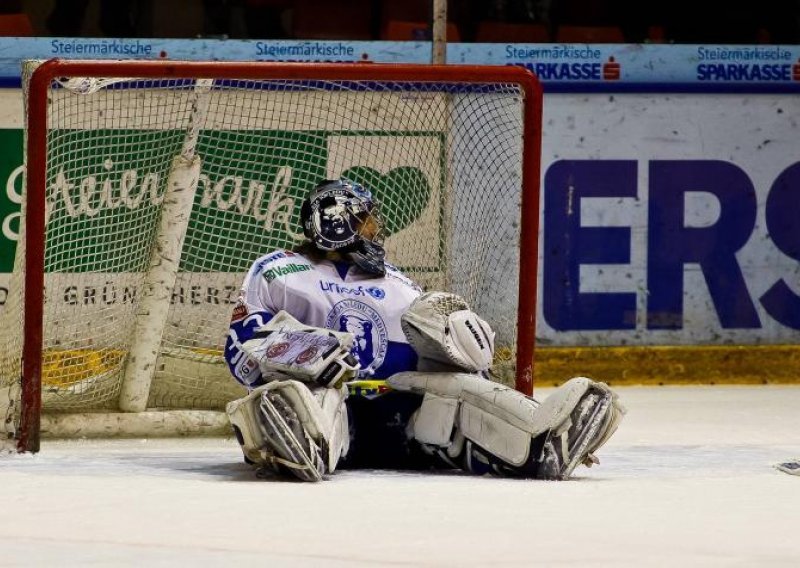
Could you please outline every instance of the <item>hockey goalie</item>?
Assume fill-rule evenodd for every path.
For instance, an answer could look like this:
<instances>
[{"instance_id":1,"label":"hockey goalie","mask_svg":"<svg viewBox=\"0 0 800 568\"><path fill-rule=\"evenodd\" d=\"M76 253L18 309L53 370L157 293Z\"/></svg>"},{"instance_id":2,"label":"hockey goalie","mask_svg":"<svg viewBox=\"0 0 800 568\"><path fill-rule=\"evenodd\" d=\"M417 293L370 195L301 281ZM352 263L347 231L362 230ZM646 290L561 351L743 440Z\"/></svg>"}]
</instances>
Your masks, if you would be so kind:
<instances>
[{"instance_id":1,"label":"hockey goalie","mask_svg":"<svg viewBox=\"0 0 800 568\"><path fill-rule=\"evenodd\" d=\"M477 474L543 479L568 479L578 465L597 463L595 452L611 437L625 411L606 384L574 377L541 402L487 379L494 355L494 332L458 295L441 292L425 292L385 260L381 212L369 189L344 179L321 181L303 203L301 221L306 241L294 251L276 250L257 259L245 279L232 319L224 356L234 377L249 389L248 395L229 404L227 412L247 462L259 469L315 482L343 467L409 469L456 468Z\"/></svg>"}]
</instances>

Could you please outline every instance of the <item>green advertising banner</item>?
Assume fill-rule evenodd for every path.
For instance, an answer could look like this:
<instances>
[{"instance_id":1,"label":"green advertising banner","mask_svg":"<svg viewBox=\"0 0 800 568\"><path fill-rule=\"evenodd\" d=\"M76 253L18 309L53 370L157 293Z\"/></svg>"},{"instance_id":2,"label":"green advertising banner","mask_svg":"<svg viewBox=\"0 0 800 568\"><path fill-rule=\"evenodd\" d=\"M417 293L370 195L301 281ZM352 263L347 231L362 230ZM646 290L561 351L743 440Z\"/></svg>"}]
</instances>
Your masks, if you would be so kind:
<instances>
[{"instance_id":1,"label":"green advertising banner","mask_svg":"<svg viewBox=\"0 0 800 568\"><path fill-rule=\"evenodd\" d=\"M0 273L8 273L12 271L19 228L21 199L23 183L23 131L19 129L0 129L0 175L3 185L3 190L0 194L0 214L2 233L0 240Z\"/></svg>"},{"instance_id":2,"label":"green advertising banner","mask_svg":"<svg viewBox=\"0 0 800 568\"><path fill-rule=\"evenodd\" d=\"M301 201L320 180L341 176L368 185L382 204L389 236L401 235L404 230L423 219L432 244L426 258L416 255L416 268L435 269L440 263L440 204L438 200L444 145L439 132L422 132L302 131L262 131L214 130L202 132L196 148L203 161L180 269L190 272L245 272L254 257L276 248L290 248L303 238L299 222ZM136 241L150 242L157 225L158 205L163 201L173 157L180 153L185 132L181 130L60 130L52 132L47 194L48 239L47 270L51 272L136 272L146 269L150 247L131 247ZM391 150L406 147L425 150L430 154L429 167L403 160L403 153ZM392 155L397 163L376 163Z\"/></svg>"}]
</instances>

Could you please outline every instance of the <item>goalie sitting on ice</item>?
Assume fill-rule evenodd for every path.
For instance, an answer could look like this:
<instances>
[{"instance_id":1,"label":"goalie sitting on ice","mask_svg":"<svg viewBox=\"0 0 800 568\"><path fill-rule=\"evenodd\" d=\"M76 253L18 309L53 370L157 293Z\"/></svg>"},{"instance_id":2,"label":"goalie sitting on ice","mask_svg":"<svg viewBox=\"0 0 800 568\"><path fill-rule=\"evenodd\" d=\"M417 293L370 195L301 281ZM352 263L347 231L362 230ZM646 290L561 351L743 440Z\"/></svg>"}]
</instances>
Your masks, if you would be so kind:
<instances>
[{"instance_id":1,"label":"goalie sitting on ice","mask_svg":"<svg viewBox=\"0 0 800 568\"><path fill-rule=\"evenodd\" d=\"M383 224L377 204L367 188L344 179L324 181L310 192L300 211L303 231L308 240L294 252L279 250L260 257L248 271L233 316L224 354L233 376L250 390L249 395L228 404L228 414L247 461L257 467L309 481L319 480L339 468L458 468L475 473L527 478L566 479L579 464L595 462L594 453L615 432L623 411L609 387L582 377L570 380L541 403L486 378L493 358L494 332L459 296L441 292L423 293L411 280L384 261ZM364 397L363 385L375 385L382 378L387 385Z\"/></svg>"}]
</instances>

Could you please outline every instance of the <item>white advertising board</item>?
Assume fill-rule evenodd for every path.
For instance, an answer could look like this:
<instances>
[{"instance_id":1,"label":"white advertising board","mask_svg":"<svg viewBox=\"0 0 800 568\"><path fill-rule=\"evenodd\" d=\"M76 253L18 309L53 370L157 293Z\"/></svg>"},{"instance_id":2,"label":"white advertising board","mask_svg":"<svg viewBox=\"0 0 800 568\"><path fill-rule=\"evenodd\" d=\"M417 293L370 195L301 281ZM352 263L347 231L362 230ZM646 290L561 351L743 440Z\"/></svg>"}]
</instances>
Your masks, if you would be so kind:
<instances>
[{"instance_id":1,"label":"white advertising board","mask_svg":"<svg viewBox=\"0 0 800 568\"><path fill-rule=\"evenodd\" d=\"M800 99L790 95L551 95L545 101L538 337L554 345L588 345L782 343L797 341L800 323L800 166L798 160Z\"/></svg>"}]
</instances>

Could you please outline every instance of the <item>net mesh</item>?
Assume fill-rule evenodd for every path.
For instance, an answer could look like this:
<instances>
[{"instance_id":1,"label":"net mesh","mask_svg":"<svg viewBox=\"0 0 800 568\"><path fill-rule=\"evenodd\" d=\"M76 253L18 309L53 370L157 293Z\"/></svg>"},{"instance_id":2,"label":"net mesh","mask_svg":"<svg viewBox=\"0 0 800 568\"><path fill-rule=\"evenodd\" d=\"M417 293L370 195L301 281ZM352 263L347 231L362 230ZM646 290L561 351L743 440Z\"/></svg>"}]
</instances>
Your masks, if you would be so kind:
<instances>
[{"instance_id":1,"label":"net mesh","mask_svg":"<svg viewBox=\"0 0 800 568\"><path fill-rule=\"evenodd\" d=\"M192 80L149 80L132 78L92 81L77 78L54 83L49 94L47 157L43 403L45 413L116 409L173 158L190 146L203 161L147 407L217 409L243 393L228 374L221 356L230 317L244 275L254 259L272 249L295 247L301 240L299 216L302 199L319 180L344 177L368 186L380 201L386 222L388 258L426 289L445 289L461 295L496 331L500 355L510 359L515 349L521 188L522 94L517 84L459 84L455 83L213 80L202 85ZM2 379L7 389L17 388L22 340L22 263L19 259L4 313ZM17 258L24 254L24 241L19 242Z\"/></svg>"}]
</instances>

